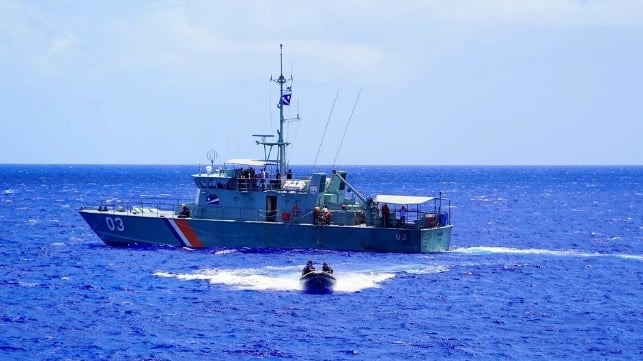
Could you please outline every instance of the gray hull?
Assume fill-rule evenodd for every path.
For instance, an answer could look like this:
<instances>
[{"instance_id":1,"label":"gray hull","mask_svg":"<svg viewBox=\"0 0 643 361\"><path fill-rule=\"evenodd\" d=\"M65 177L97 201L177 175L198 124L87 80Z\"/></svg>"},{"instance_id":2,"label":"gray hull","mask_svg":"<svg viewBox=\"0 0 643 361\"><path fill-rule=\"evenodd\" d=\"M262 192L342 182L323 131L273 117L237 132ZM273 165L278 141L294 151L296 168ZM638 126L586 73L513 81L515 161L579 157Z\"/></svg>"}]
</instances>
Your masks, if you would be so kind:
<instances>
[{"instance_id":1,"label":"gray hull","mask_svg":"<svg viewBox=\"0 0 643 361\"><path fill-rule=\"evenodd\" d=\"M429 229L389 228L360 225L351 226L302 224L291 222L274 222L198 219L163 216L137 215L126 212L108 212L85 209L78 211L86 222L105 243L111 245L127 245L136 243L180 246L195 248L239 248L243 247L258 248L313 249L413 253L443 252L449 249L452 225L447 225Z\"/></svg>"}]
</instances>

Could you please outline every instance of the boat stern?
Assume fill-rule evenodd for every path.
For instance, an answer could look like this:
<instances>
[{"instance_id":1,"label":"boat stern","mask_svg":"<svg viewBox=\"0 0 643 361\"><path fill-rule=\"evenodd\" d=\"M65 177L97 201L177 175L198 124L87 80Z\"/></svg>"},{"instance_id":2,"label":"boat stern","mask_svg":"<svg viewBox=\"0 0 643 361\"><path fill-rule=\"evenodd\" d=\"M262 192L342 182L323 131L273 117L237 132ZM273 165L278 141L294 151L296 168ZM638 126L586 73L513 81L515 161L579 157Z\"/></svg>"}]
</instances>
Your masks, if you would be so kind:
<instances>
[{"instance_id":1,"label":"boat stern","mask_svg":"<svg viewBox=\"0 0 643 361\"><path fill-rule=\"evenodd\" d=\"M449 250L451 238L452 225L447 225L439 227L421 230L421 253L430 253L445 252Z\"/></svg>"}]
</instances>

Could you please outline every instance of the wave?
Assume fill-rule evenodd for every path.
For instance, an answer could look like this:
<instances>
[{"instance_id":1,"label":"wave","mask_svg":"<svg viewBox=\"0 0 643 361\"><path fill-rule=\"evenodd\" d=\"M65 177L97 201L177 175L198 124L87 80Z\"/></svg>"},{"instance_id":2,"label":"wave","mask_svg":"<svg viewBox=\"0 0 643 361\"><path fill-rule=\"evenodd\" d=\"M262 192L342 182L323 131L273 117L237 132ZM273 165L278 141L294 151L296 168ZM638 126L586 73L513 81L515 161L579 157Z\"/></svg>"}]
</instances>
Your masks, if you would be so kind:
<instances>
[{"instance_id":1,"label":"wave","mask_svg":"<svg viewBox=\"0 0 643 361\"><path fill-rule=\"evenodd\" d=\"M279 267L271 266L263 268L219 269L204 269L189 273L181 273L157 272L153 275L160 277L169 277L187 281L204 280L214 284L224 285L236 290L279 291L294 291L302 289L299 283L300 271L300 266ZM370 288L379 288L384 281L394 278L395 274L388 272L368 272L348 271L337 276L337 282L335 288L336 292L354 293Z\"/></svg>"},{"instance_id":2,"label":"wave","mask_svg":"<svg viewBox=\"0 0 643 361\"><path fill-rule=\"evenodd\" d=\"M643 255L616 253L608 253L590 252L578 250L556 250L532 248L523 249L507 247L487 246L477 246L471 247L454 248L449 251L453 253L460 253L477 255L498 254L509 254L532 255L543 255L561 257L613 257L643 261Z\"/></svg>"},{"instance_id":3,"label":"wave","mask_svg":"<svg viewBox=\"0 0 643 361\"><path fill-rule=\"evenodd\" d=\"M214 284L224 285L236 290L279 291L297 291L301 289L299 281L300 271L300 266L288 266L284 267L274 266L267 266L260 268L218 269L203 269L190 273L174 273L161 271L154 273L154 276L173 278L186 281L204 280ZM395 270L353 270L336 272L337 281L334 292L354 293L371 288L380 288L384 282L395 277ZM429 271L415 266L406 271L413 273L428 273Z\"/></svg>"}]
</instances>

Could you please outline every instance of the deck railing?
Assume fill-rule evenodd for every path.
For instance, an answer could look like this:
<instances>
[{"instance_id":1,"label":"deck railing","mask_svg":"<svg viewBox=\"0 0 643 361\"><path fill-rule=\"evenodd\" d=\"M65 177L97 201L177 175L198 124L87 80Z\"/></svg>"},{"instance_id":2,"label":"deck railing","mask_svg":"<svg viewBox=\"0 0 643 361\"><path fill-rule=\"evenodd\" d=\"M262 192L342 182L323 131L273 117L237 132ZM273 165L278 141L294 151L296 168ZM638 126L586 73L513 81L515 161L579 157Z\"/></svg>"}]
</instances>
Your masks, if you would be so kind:
<instances>
[{"instance_id":1,"label":"deck railing","mask_svg":"<svg viewBox=\"0 0 643 361\"><path fill-rule=\"evenodd\" d=\"M141 199L137 201L123 201L119 200L102 202L96 210L105 212L164 217L179 217L183 206L186 205L190 211L190 216L196 219L217 219L259 221L304 223L312 223L320 225L360 225L366 223L366 216L362 211L337 209L330 210L331 215L328 223L323 220L323 215L319 213L319 219L314 219L314 209L303 209L294 215L292 210L279 209L270 211L259 208L237 207L222 207L196 206L192 204L184 204L177 200L164 199L158 200ZM436 199L432 210L414 209L407 210L404 222L397 216L399 209L392 209L389 224L384 224L383 220L379 215L374 218L372 226L391 228L403 228L420 229L440 227L450 225L452 221L452 211L449 199ZM90 209L94 207L81 207L81 209ZM448 203L442 205L442 200Z\"/></svg>"}]
</instances>

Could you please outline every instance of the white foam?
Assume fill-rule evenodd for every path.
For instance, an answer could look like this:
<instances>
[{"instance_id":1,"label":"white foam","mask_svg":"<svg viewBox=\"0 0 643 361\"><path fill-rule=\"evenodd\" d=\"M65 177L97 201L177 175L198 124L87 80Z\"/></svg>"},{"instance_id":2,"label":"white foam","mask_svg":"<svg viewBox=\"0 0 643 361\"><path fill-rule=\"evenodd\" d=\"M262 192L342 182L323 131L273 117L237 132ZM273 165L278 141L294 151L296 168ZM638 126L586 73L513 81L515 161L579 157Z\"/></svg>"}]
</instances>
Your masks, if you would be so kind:
<instances>
[{"instance_id":1,"label":"white foam","mask_svg":"<svg viewBox=\"0 0 643 361\"><path fill-rule=\"evenodd\" d=\"M625 259L631 259L641 261L643 261L643 255L639 255L623 254L618 254L614 256Z\"/></svg>"},{"instance_id":2,"label":"white foam","mask_svg":"<svg viewBox=\"0 0 643 361\"><path fill-rule=\"evenodd\" d=\"M215 252L216 255L220 255L236 253L237 251L234 249L227 249L223 250L220 250Z\"/></svg>"},{"instance_id":3,"label":"white foam","mask_svg":"<svg viewBox=\"0 0 643 361\"><path fill-rule=\"evenodd\" d=\"M405 271L406 273L413 274L419 274L417 275L425 274L442 273L448 271L448 267L444 265L425 265L417 267L413 267Z\"/></svg>"},{"instance_id":4,"label":"white foam","mask_svg":"<svg viewBox=\"0 0 643 361\"><path fill-rule=\"evenodd\" d=\"M231 289L242 290L254 290L263 291L267 290L286 291L294 291L302 289L299 282L300 272L300 267L291 266L285 267L269 266L264 268L220 269L203 269L193 273L175 274L161 271L154 273L155 276L175 278L187 281L204 280L214 284L228 285ZM381 283L395 277L395 273L385 272L348 271L337 276L337 283L333 291L351 293L361 291L365 289L381 287Z\"/></svg>"},{"instance_id":5,"label":"white foam","mask_svg":"<svg viewBox=\"0 0 643 361\"><path fill-rule=\"evenodd\" d=\"M613 254L593 252L588 252L577 250L556 250L532 248L522 249L507 247L483 246L474 247L454 248L449 252L459 253L474 254L486 255L484 254L509 254L532 255L544 255L562 257L618 257L628 259L643 260L643 255L621 254Z\"/></svg>"},{"instance_id":6,"label":"white foam","mask_svg":"<svg viewBox=\"0 0 643 361\"><path fill-rule=\"evenodd\" d=\"M390 273L382 272L384 273L373 272L367 273L349 272L337 277L337 282L334 290L338 292L345 292L352 293L361 291L370 288L380 288L382 283L395 277L395 273Z\"/></svg>"}]
</instances>

